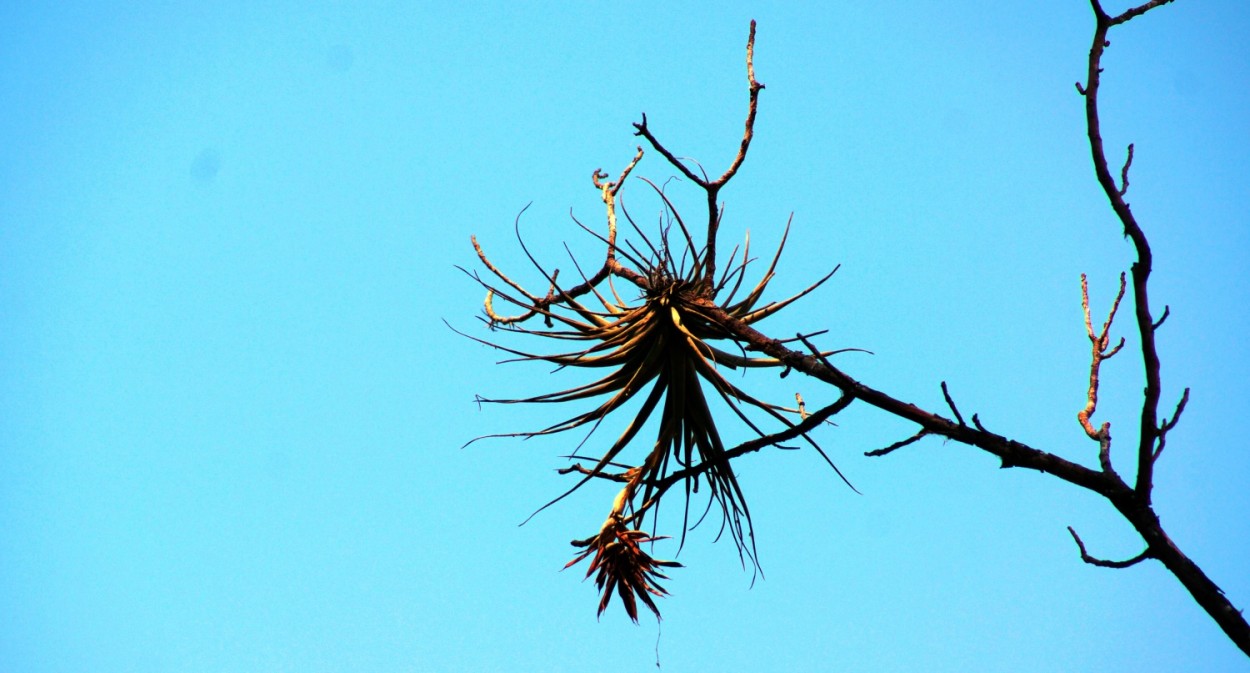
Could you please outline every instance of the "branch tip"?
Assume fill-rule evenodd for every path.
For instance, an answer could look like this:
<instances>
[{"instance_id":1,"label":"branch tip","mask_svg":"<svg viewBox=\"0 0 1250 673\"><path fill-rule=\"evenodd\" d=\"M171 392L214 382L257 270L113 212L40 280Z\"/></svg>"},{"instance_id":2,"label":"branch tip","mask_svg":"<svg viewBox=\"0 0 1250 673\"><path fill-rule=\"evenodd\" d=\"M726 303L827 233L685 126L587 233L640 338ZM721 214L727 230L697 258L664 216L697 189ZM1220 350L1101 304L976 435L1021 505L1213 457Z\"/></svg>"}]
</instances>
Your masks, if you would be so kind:
<instances>
[{"instance_id":1,"label":"branch tip","mask_svg":"<svg viewBox=\"0 0 1250 673\"><path fill-rule=\"evenodd\" d=\"M1121 171L1121 186L1119 190L1120 196L1125 196L1129 186L1128 173L1133 160L1134 150L1134 144L1130 143L1127 147L1127 157Z\"/></svg>"}]
</instances>

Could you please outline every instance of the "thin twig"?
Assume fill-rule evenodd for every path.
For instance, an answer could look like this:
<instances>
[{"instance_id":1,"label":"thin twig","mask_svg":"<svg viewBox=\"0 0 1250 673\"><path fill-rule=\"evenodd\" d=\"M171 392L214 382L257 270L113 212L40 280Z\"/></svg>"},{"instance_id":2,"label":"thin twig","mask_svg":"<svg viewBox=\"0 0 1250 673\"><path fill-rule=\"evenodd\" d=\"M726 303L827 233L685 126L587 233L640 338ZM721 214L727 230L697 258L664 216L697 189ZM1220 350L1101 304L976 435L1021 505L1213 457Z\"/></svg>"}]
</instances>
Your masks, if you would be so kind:
<instances>
[{"instance_id":1,"label":"thin twig","mask_svg":"<svg viewBox=\"0 0 1250 673\"><path fill-rule=\"evenodd\" d=\"M865 452L864 455L868 457L877 457L886 455L898 449L902 448L915 442L930 434L928 431L923 428L911 437L892 444L883 448Z\"/></svg>"},{"instance_id":2,"label":"thin twig","mask_svg":"<svg viewBox=\"0 0 1250 673\"><path fill-rule=\"evenodd\" d=\"M574 473L581 474L587 476L620 483L626 483L630 480L624 473L618 474L615 473L597 472L585 467L578 462L568 467L557 469L557 473L563 475Z\"/></svg>"},{"instance_id":3,"label":"thin twig","mask_svg":"<svg viewBox=\"0 0 1250 673\"><path fill-rule=\"evenodd\" d=\"M1087 335L1091 343L1091 360L1087 400L1083 409L1078 412L1078 420L1087 435L1099 444L1098 459L1104 472L1112 473L1113 469L1110 456L1111 436L1109 422L1104 422L1099 429L1095 430L1090 420L1097 406L1099 387L1099 376L1101 363L1117 354L1125 343L1123 337L1114 348L1108 350L1109 340L1109 331L1126 289L1126 276L1121 272L1119 290L1100 333L1096 335L1093 330L1089 300L1087 277L1081 274L1081 303Z\"/></svg>"},{"instance_id":4,"label":"thin twig","mask_svg":"<svg viewBox=\"0 0 1250 673\"><path fill-rule=\"evenodd\" d=\"M960 425L966 425L965 421L956 406L952 398L949 393L946 382L942 381L940 385L942 391L946 402L958 421Z\"/></svg>"},{"instance_id":5,"label":"thin twig","mask_svg":"<svg viewBox=\"0 0 1250 673\"><path fill-rule=\"evenodd\" d=\"M755 79L753 62L756 26L756 22L752 19L746 50L746 62L749 93L749 104L743 137L736 155L730 166L717 180L713 181L709 185L721 186L727 183L736 173L744 161L751 142L753 138L753 128L757 110L758 92L766 87ZM714 241L713 232L709 232L709 243Z\"/></svg>"},{"instance_id":6,"label":"thin twig","mask_svg":"<svg viewBox=\"0 0 1250 673\"><path fill-rule=\"evenodd\" d=\"M655 484L656 490L650 501L658 501L661 495L674 485L708 471L727 465L733 459L798 437L818 427L828 419L846 408L854 400L849 395L842 395L833 403L809 414L798 423L782 431L748 440L728 450L717 460L703 462L671 473ZM644 504L644 508L650 505Z\"/></svg>"},{"instance_id":7,"label":"thin twig","mask_svg":"<svg viewBox=\"0 0 1250 673\"><path fill-rule=\"evenodd\" d=\"M1078 546L1082 561L1088 564L1106 568L1123 569L1134 565L1153 556L1148 548L1133 558L1123 561L1113 561L1101 559L1089 555L1083 542L1073 528L1069 525L1068 530Z\"/></svg>"},{"instance_id":8,"label":"thin twig","mask_svg":"<svg viewBox=\"0 0 1250 673\"><path fill-rule=\"evenodd\" d=\"M1189 400L1190 388L1185 388L1182 396L1178 403L1171 419L1165 419L1159 430L1159 438L1158 445L1152 457L1152 462L1157 460L1164 449L1167 435L1177 424Z\"/></svg>"},{"instance_id":9,"label":"thin twig","mask_svg":"<svg viewBox=\"0 0 1250 673\"><path fill-rule=\"evenodd\" d=\"M1127 157L1121 171L1121 186L1119 190L1120 196L1125 196L1129 186L1128 174L1132 163L1134 147L1133 143L1130 143L1127 148Z\"/></svg>"},{"instance_id":10,"label":"thin twig","mask_svg":"<svg viewBox=\"0 0 1250 673\"><path fill-rule=\"evenodd\" d=\"M1163 313L1160 317L1152 326L1152 330L1158 330L1163 324L1170 314L1170 307L1166 305Z\"/></svg>"}]
</instances>

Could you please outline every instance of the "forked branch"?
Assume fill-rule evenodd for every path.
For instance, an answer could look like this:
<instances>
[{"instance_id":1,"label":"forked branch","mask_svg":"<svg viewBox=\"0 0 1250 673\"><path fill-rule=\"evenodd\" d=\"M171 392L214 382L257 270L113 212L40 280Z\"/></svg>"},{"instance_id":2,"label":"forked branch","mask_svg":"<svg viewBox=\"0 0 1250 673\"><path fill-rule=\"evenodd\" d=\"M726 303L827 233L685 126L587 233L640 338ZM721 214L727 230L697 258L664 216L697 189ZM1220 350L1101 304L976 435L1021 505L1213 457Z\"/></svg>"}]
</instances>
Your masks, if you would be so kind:
<instances>
[{"instance_id":1,"label":"forked branch","mask_svg":"<svg viewBox=\"0 0 1250 673\"><path fill-rule=\"evenodd\" d=\"M1109 473L1113 472L1110 456L1111 435L1109 422L1104 422L1100 428L1095 431L1090 418L1096 409L1099 389L1099 375L1102 362L1109 359L1118 353L1125 344L1123 337L1115 347L1109 349L1109 331L1125 292L1125 275L1121 273L1119 290L1100 333L1096 335L1093 329L1090 312L1087 280L1085 273L1081 275L1082 306L1087 334L1092 346L1090 374L1086 405L1078 414L1078 420L1087 435L1093 440L1099 443L1099 460L1103 470Z\"/></svg>"},{"instance_id":2,"label":"forked branch","mask_svg":"<svg viewBox=\"0 0 1250 673\"><path fill-rule=\"evenodd\" d=\"M734 177L744 161L753 138L759 91L766 87L755 79L754 64L754 51L756 22L752 19L746 49L746 64L749 98L748 108L743 136L736 154L730 165L718 179L710 180L698 176L660 142L649 129L645 112L640 123L635 123L636 135L642 135L672 165L688 179L703 189L706 194L708 215L703 282L710 285L715 278L716 260L716 245L720 218L717 200L719 190Z\"/></svg>"}]
</instances>

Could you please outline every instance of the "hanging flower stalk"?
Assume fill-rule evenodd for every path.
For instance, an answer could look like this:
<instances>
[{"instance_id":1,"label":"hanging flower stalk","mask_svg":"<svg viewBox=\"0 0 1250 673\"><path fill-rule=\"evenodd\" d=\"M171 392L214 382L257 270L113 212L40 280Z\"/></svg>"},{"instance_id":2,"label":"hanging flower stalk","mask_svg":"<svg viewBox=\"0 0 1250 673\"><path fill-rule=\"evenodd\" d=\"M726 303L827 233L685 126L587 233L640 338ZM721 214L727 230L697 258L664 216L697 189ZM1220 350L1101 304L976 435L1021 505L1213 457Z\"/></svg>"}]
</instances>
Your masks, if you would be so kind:
<instances>
[{"instance_id":1,"label":"hanging flower stalk","mask_svg":"<svg viewBox=\"0 0 1250 673\"><path fill-rule=\"evenodd\" d=\"M736 247L719 277L716 272L716 234L721 215L716 193L737 173L751 141L758 93L764 86L755 81L752 62L754 22L746 50L751 101L743 140L732 166L716 181L695 175L656 140L643 122L634 126L668 161L708 194L707 242L697 246L691 230L662 189L643 178L662 202L666 222L653 242L622 207L620 211L642 243L618 245L618 194L643 155L642 147L613 183L598 168L591 177L606 207L607 236L594 233L607 247L603 266L574 286L564 287L556 270L549 272L521 245L550 288L544 296L532 294L494 265L473 237L474 250L494 281L470 274L486 287L485 314L489 327L573 343L571 350L554 354L532 353L477 339L526 361L538 360L566 368L608 369L608 374L580 386L520 399L478 399L499 403L573 403L600 398L597 406L543 429L495 436L532 437L588 428L591 434L607 416L639 396L642 402L619 436L598 456L571 455L574 460L594 461L589 467L578 461L560 472L580 476L573 486L538 511L558 502L595 478L623 484L599 533L572 544L584 548L568 565L593 556L586 576L597 573L601 614L616 591L632 620L637 621L637 599L659 616L653 597L667 594L656 580L667 579L658 569L679 566L677 562L652 559L641 547L660 538L642 531L645 519L675 486L684 494L681 539L715 507L742 560L758 567L750 510L730 461L736 456L800 436L836 470L832 461L806 433L850 402L847 397L812 415L802 407L788 408L758 399L724 378L724 368L789 368L776 358L747 356L758 347L741 341L726 325L752 326L820 286L836 269L792 298L761 303L785 244L786 234L761 279L740 297L750 257L749 235L739 259ZM728 450L709 405L708 389L758 437ZM640 463L631 467L623 454L654 416L658 433ZM785 429L768 435L747 412L751 408L773 419ZM704 489L708 508L691 522L691 500ZM639 297L634 302L623 299L616 285L633 285ZM504 301L520 311L512 316L496 313L495 302ZM833 353L811 351L820 360ZM541 318L541 329L526 325ZM806 336L796 337L811 349Z\"/></svg>"}]
</instances>

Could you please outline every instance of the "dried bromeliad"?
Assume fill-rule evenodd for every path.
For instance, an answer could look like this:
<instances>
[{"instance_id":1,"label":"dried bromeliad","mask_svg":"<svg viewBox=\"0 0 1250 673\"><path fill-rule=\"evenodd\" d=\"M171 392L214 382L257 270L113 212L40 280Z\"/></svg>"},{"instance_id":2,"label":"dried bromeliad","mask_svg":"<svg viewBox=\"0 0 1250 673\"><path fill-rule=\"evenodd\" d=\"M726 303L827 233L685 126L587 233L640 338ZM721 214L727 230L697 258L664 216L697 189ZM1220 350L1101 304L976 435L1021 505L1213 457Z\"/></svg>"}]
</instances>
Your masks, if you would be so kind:
<instances>
[{"instance_id":1,"label":"dried bromeliad","mask_svg":"<svg viewBox=\"0 0 1250 673\"><path fill-rule=\"evenodd\" d=\"M788 408L758 399L724 378L721 368L788 368L780 359L747 356L760 347L740 337L744 327L757 323L823 284L837 269L790 299L760 304L787 239L785 235L761 280L739 299L749 258L749 235L739 260L736 247L719 278L716 272L716 234L722 213L715 196L740 167L751 141L758 91L764 87L754 80L752 61L754 22L746 50L750 103L743 142L731 167L716 181L696 175L653 138L644 120L634 127L673 165L708 194L707 243L697 246L689 228L663 190L643 178L663 203L664 225L653 243L622 206L620 212L641 240L641 249L629 243L618 245L618 194L643 155L642 147L614 182L597 169L591 177L606 207L607 236L592 233L606 245L606 260L596 272L570 288L560 285L558 271L547 272L521 244L550 287L545 295L532 294L494 265L473 237L474 250L495 281L470 274L486 288L485 319L489 327L577 344L566 352L547 354L526 352L481 339L474 339L517 356L515 360L548 362L558 367L606 369L610 373L580 386L520 399L478 399L498 403L565 403L606 397L598 406L543 429L495 436L532 437L589 427L591 433L608 416L639 395L642 403L617 439L597 457L574 454L569 458L594 461L590 468L578 462L560 472L581 477L570 489L538 510L556 503L596 477L624 484L600 533L572 544L585 548L566 567L593 556L587 576L597 573L601 615L615 590L631 618L637 622L636 597L659 617L652 597L667 594L655 580L667 579L658 568L679 566L677 562L652 559L640 546L660 538L643 531L644 521L671 489L680 484L685 500L681 540L708 512L691 524L690 497L705 488L721 515L722 532L728 531L741 558L759 570L749 508L730 462L736 456L801 436L836 470L831 460L806 434L850 401L846 398L813 415L802 407ZM710 388L759 438L727 449L704 393ZM621 456L658 410L657 435L640 463L630 466ZM746 412L750 407L778 421L785 429L769 435ZM623 300L616 285L629 283L640 293L636 301ZM508 302L521 312L507 317L496 312L496 300ZM823 359L832 353L813 350L813 356ZM542 328L525 326L541 318ZM807 336L798 336L810 348Z\"/></svg>"}]
</instances>

